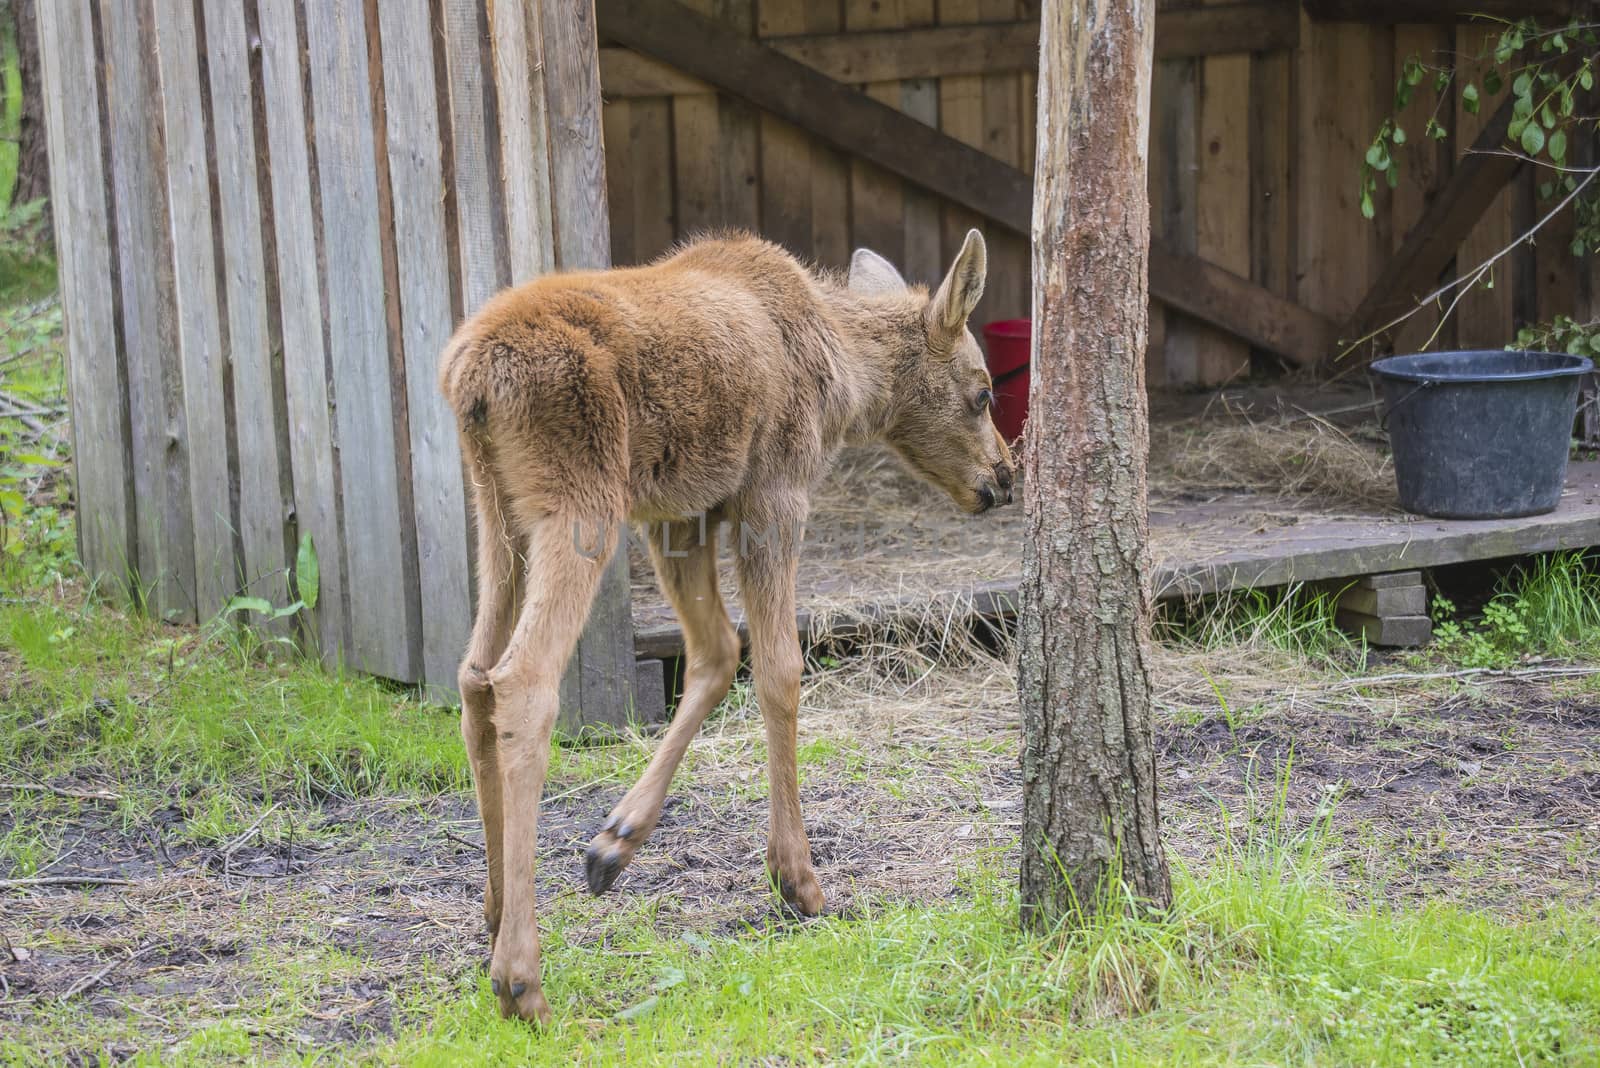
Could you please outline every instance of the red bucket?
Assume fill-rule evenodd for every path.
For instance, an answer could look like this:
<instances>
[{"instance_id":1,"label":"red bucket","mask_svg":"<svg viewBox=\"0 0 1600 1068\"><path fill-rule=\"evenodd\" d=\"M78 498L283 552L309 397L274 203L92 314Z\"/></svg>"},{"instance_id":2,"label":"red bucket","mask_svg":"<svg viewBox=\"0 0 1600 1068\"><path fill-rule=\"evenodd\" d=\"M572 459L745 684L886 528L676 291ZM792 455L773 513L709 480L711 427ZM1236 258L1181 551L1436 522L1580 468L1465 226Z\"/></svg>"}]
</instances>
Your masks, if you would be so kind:
<instances>
[{"instance_id":1,"label":"red bucket","mask_svg":"<svg viewBox=\"0 0 1600 1068\"><path fill-rule=\"evenodd\" d=\"M1000 433L1009 443L1020 438L1028 413L1030 375L1031 319L1010 319L985 324L982 331L986 343L988 368L994 383L995 407L993 418Z\"/></svg>"}]
</instances>

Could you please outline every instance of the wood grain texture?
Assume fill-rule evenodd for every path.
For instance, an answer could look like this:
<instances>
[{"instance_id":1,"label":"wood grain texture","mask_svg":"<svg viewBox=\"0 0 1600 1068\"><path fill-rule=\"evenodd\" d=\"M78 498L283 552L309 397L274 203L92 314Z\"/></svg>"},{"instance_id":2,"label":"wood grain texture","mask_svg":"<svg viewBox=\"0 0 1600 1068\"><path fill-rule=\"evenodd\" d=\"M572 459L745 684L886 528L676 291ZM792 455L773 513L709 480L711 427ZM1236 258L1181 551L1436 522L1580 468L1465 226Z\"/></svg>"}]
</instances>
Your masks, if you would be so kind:
<instances>
[{"instance_id":1,"label":"wood grain texture","mask_svg":"<svg viewBox=\"0 0 1600 1068\"><path fill-rule=\"evenodd\" d=\"M338 439L350 615L349 663L365 671L397 679L416 679L420 626L407 609L406 570L392 401L372 113L369 94L366 29L358 8L317 6L305 12L309 87L313 104L327 299L329 351Z\"/></svg>"},{"instance_id":2,"label":"wood grain texture","mask_svg":"<svg viewBox=\"0 0 1600 1068\"><path fill-rule=\"evenodd\" d=\"M846 155L830 145L813 138L811 142L811 200L812 256L822 265L842 269L848 264L852 251L850 240L849 161ZM837 5L808 3L805 11L807 30L813 32L839 31L842 25L842 15Z\"/></svg>"},{"instance_id":3,"label":"wood grain texture","mask_svg":"<svg viewBox=\"0 0 1600 1068\"><path fill-rule=\"evenodd\" d=\"M551 163L551 196L554 216L556 266L561 269L600 268L608 265L609 239L595 14L591 0L541 0L545 93L549 116ZM605 570L575 659L563 681L560 728L568 731L625 724L634 706L633 693L635 677L628 553L621 547Z\"/></svg>"},{"instance_id":4,"label":"wood grain texture","mask_svg":"<svg viewBox=\"0 0 1600 1068\"><path fill-rule=\"evenodd\" d=\"M237 527L230 470L231 436L228 420L226 376L230 357L224 347L209 163L194 10L191 0L153 0L163 116L166 179L178 344L183 386L182 398L188 435L190 510L194 548L194 597L201 618L219 613L244 582L233 535Z\"/></svg>"},{"instance_id":5,"label":"wood grain texture","mask_svg":"<svg viewBox=\"0 0 1600 1068\"><path fill-rule=\"evenodd\" d=\"M116 342L113 300L106 299L113 281L113 257L102 154L103 115L97 93L96 45L89 0L64 0L38 6L42 88L53 197L57 261L66 338L79 549L87 573L109 591L125 592L137 554L126 371Z\"/></svg>"},{"instance_id":6,"label":"wood grain texture","mask_svg":"<svg viewBox=\"0 0 1600 1068\"><path fill-rule=\"evenodd\" d=\"M1390 196L1391 226L1390 256L1402 251L1404 244L1452 172L1452 150L1449 142L1426 136L1427 121L1437 101L1430 92L1416 92L1408 106L1395 117L1401 129L1406 130L1408 147L1401 156L1398 183ZM1449 27L1426 24L1405 24L1395 26L1395 68L1400 71L1412 56L1431 68L1450 61L1453 50L1453 32ZM1394 331L1391 346L1395 352L1414 352L1426 347L1449 347L1454 337L1453 321L1441 332L1438 304L1428 305ZM1447 262L1438 266L1434 275L1416 280L1419 288L1430 291L1448 279L1451 265Z\"/></svg>"},{"instance_id":7,"label":"wood grain texture","mask_svg":"<svg viewBox=\"0 0 1600 1068\"><path fill-rule=\"evenodd\" d=\"M1198 247L1197 203L1199 110L1199 65L1192 57L1158 60L1153 68L1152 99L1160 103L1151 114L1149 175L1148 180L1153 241L1181 254L1194 255ZM1152 317L1162 318L1159 376L1151 381L1166 386L1198 381L1200 333L1197 324L1161 300L1161 292L1153 289ZM1183 0L1187 6L1196 0Z\"/></svg>"},{"instance_id":8,"label":"wood grain texture","mask_svg":"<svg viewBox=\"0 0 1600 1068\"><path fill-rule=\"evenodd\" d=\"M913 28L807 34L782 10L790 4L804 16L805 0L763 0L759 36L771 47L838 81L856 84L1010 72L1037 72L1038 22L1034 19L991 21L965 27L959 5L940 4L941 27L909 18L901 20ZM1157 15L1156 59L1262 52L1294 48L1300 25L1293 6L1277 2L1231 3L1195 10L1166 10ZM704 83L624 49L601 48L601 76L609 98L704 92ZM906 8L927 10L927 0L900 0Z\"/></svg>"},{"instance_id":9,"label":"wood grain texture","mask_svg":"<svg viewBox=\"0 0 1600 1068\"><path fill-rule=\"evenodd\" d=\"M542 59L542 44L534 0L500 0L490 6L490 42L493 52L494 82L500 140L499 155L509 256L510 284L518 284L550 270L554 263L554 237L550 202L548 129L543 84L537 68Z\"/></svg>"},{"instance_id":10,"label":"wood grain texture","mask_svg":"<svg viewBox=\"0 0 1600 1068\"><path fill-rule=\"evenodd\" d=\"M457 667L471 627L467 512L455 419L437 386L437 362L453 327L449 289L441 284L440 268L449 258L444 209L440 193L444 185L443 160L427 0L384 0L379 7L384 88L387 157L397 271L416 545L421 602L422 678L435 690L454 689Z\"/></svg>"},{"instance_id":11,"label":"wood grain texture","mask_svg":"<svg viewBox=\"0 0 1600 1068\"><path fill-rule=\"evenodd\" d=\"M1506 258L1497 263L1483 280L1465 289L1455 310L1456 342L1463 348L1501 348L1512 341L1514 334L1514 290L1513 259ZM1503 89L1504 97L1492 96L1482 84L1482 75L1493 59L1483 55L1491 38L1499 35L1481 23L1464 23L1457 27L1458 87L1470 80L1482 89L1478 112L1469 112L1456 92L1455 129L1458 173L1475 173L1466 166L1466 156L1479 150L1474 141L1494 123L1496 110L1503 99L1510 100L1510 91ZM1510 186L1515 178L1515 167L1487 167L1486 185L1501 169L1507 172L1491 198L1460 242L1456 258L1456 277L1464 278L1509 245L1514 237L1514 191Z\"/></svg>"},{"instance_id":12,"label":"wood grain texture","mask_svg":"<svg viewBox=\"0 0 1600 1068\"><path fill-rule=\"evenodd\" d=\"M899 177L867 160L858 157L851 160L850 169L851 241L855 247L873 249L904 272L904 204ZM897 25L901 18L901 0L845 0L845 30L852 32ZM865 85L863 89L870 98L896 110L900 105L900 87L898 83L885 81Z\"/></svg>"},{"instance_id":13,"label":"wood grain texture","mask_svg":"<svg viewBox=\"0 0 1600 1068\"><path fill-rule=\"evenodd\" d=\"M1240 276L1251 276L1251 218L1250 59L1249 55L1212 56L1201 61L1196 170L1196 251L1203 258ZM1192 380L1183 384L1212 387L1246 376L1250 365L1249 345L1209 326L1198 329Z\"/></svg>"},{"instance_id":14,"label":"wood grain texture","mask_svg":"<svg viewBox=\"0 0 1600 1068\"><path fill-rule=\"evenodd\" d=\"M444 37L453 164L455 207L459 230L459 249L464 313L471 314L508 281L509 269L505 217L499 197L497 146L491 140L490 111L485 82L493 75L483 69L482 0L444 0Z\"/></svg>"},{"instance_id":15,"label":"wood grain texture","mask_svg":"<svg viewBox=\"0 0 1600 1068\"><path fill-rule=\"evenodd\" d=\"M309 533L318 558L320 591L307 634L316 641L325 660L338 663L348 641L348 607L334 428L323 323L326 317L317 231L317 189L301 66L301 53L294 0L259 0L257 8L261 46L260 105L265 118L275 255L280 308L280 326L295 517L302 537Z\"/></svg>"},{"instance_id":16,"label":"wood grain texture","mask_svg":"<svg viewBox=\"0 0 1600 1068\"><path fill-rule=\"evenodd\" d=\"M1030 250L1027 228L1010 233L999 231L988 234L988 276L986 284L984 313L996 319L1020 318L1030 314L1032 300ZM1022 96L1021 75L1015 72L986 74L982 76L983 149L986 154L1026 174L1022 157ZM979 13L987 21L1015 19L1019 10L1018 0L979 0Z\"/></svg>"},{"instance_id":17,"label":"wood grain texture","mask_svg":"<svg viewBox=\"0 0 1600 1068\"><path fill-rule=\"evenodd\" d=\"M720 205L723 225L754 231L759 228L759 116L746 100L722 95L718 100L720 183L721 194ZM733 32L747 38L754 35L754 0L714 0L711 14Z\"/></svg>"},{"instance_id":18,"label":"wood grain texture","mask_svg":"<svg viewBox=\"0 0 1600 1068\"><path fill-rule=\"evenodd\" d=\"M120 280L120 335L128 377L137 534L137 571L150 611L159 618L193 621L196 617L194 540L189 487L189 447L174 294L173 261L169 226L159 76L152 11L133 0L109 0L101 6L101 41L109 116L111 186Z\"/></svg>"},{"instance_id":19,"label":"wood grain texture","mask_svg":"<svg viewBox=\"0 0 1600 1068\"><path fill-rule=\"evenodd\" d=\"M280 350L276 329L269 319L269 279L256 148L257 112L253 96L250 49L242 4L223 4L207 9L206 46L218 196L216 210L221 229L223 296L225 300L227 349L232 371L234 433L236 441L243 585L248 592L282 605L292 600L288 573L294 550L291 518L292 484L290 480Z\"/></svg>"},{"instance_id":20,"label":"wood grain texture","mask_svg":"<svg viewBox=\"0 0 1600 1068\"><path fill-rule=\"evenodd\" d=\"M1381 120L1382 109L1391 101L1392 80L1379 85L1372 60L1381 44L1385 57L1392 55L1392 47L1367 27L1348 23L1312 23L1302 37L1298 76L1302 81L1298 172L1302 210L1297 218L1299 297L1302 303L1333 319L1348 316L1365 296L1367 280L1376 274L1386 253L1381 232L1361 215L1358 166ZM1380 214L1386 209L1387 190L1379 188Z\"/></svg>"},{"instance_id":21,"label":"wood grain texture","mask_svg":"<svg viewBox=\"0 0 1600 1068\"><path fill-rule=\"evenodd\" d=\"M761 232L802 258L813 255L812 214L812 149L810 139L799 129L777 117L763 112L760 117L761 174L759 195ZM760 0L758 31L761 36L800 33L806 28L806 0ZM605 50L602 50L602 83L611 91L605 72Z\"/></svg>"}]
</instances>

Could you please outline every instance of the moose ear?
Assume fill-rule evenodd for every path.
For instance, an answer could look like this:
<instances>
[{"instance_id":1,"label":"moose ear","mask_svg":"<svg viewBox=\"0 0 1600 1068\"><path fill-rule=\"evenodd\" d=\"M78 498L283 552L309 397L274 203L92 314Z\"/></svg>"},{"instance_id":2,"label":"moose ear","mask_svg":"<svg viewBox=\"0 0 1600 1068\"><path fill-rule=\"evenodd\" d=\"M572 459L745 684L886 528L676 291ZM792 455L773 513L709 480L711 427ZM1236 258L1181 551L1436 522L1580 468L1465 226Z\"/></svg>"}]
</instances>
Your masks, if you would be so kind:
<instances>
[{"instance_id":1,"label":"moose ear","mask_svg":"<svg viewBox=\"0 0 1600 1068\"><path fill-rule=\"evenodd\" d=\"M866 295L901 292L907 288L902 276L890 262L871 250L863 248L855 251L851 260L847 287L853 292Z\"/></svg>"},{"instance_id":2,"label":"moose ear","mask_svg":"<svg viewBox=\"0 0 1600 1068\"><path fill-rule=\"evenodd\" d=\"M968 234L960 252L929 306L928 317L931 325L948 334L961 330L983 294L986 276L986 245L980 232L973 228Z\"/></svg>"}]
</instances>

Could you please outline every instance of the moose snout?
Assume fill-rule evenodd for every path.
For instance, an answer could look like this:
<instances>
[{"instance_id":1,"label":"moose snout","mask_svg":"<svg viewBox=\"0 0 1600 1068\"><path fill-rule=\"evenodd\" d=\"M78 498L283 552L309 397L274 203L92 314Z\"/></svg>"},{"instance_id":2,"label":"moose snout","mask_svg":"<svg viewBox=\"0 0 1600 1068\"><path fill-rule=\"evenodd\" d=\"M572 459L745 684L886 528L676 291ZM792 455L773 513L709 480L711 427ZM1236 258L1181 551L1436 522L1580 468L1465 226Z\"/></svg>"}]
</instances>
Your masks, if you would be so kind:
<instances>
[{"instance_id":1,"label":"moose snout","mask_svg":"<svg viewBox=\"0 0 1600 1068\"><path fill-rule=\"evenodd\" d=\"M978 486L977 495L980 512L986 512L997 505L1013 503L1014 472L1008 463L1002 461L995 464L993 468L994 477L992 483L986 479Z\"/></svg>"}]
</instances>

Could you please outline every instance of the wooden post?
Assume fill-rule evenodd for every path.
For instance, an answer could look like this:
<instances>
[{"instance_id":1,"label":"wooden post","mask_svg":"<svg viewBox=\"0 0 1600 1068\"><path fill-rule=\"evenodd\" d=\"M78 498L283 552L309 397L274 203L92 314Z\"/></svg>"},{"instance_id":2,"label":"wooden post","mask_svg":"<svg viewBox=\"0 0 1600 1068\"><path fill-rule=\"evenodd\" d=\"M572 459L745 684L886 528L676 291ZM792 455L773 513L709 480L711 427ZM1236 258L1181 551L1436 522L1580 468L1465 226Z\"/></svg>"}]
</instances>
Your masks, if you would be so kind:
<instances>
[{"instance_id":1,"label":"wooden post","mask_svg":"<svg viewBox=\"0 0 1600 1068\"><path fill-rule=\"evenodd\" d=\"M1025 923L1047 927L1060 918L1126 900L1117 883L1139 902L1162 908L1170 899L1169 875L1159 835L1152 707L1148 667L1151 596L1146 473L1148 430L1143 368L1147 328L1149 213L1146 185L1154 3L1100 4L1090 0L1046 0L1043 17L1033 232L1034 310L1033 374L1023 480L1027 531L1022 568L1019 685L1023 730L1023 823L1021 890Z\"/></svg>"}]
</instances>

